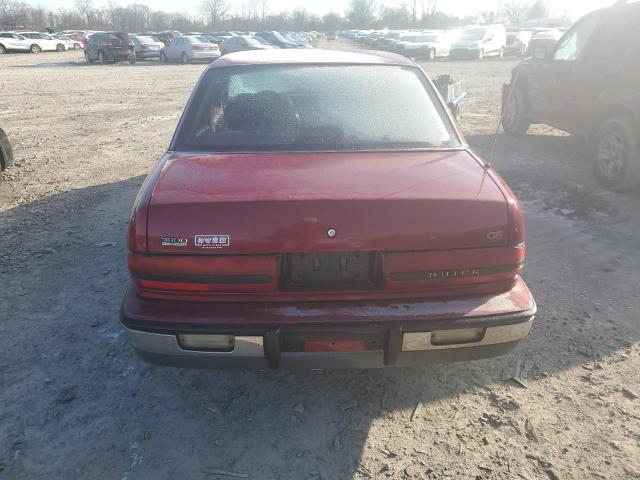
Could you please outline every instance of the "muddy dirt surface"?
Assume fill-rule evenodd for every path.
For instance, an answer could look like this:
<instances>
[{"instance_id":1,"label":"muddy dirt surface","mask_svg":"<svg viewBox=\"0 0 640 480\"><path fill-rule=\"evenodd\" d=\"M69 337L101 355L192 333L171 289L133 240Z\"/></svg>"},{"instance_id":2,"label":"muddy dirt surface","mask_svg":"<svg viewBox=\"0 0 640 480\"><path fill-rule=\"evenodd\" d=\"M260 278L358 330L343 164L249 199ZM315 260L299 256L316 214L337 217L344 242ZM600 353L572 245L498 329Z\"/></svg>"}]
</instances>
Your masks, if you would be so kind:
<instances>
[{"instance_id":1,"label":"muddy dirt surface","mask_svg":"<svg viewBox=\"0 0 640 480\"><path fill-rule=\"evenodd\" d=\"M128 281L125 238L129 209L144 177L168 143L183 106L203 66L162 65L152 62L129 65L85 65L79 53L0 55L0 123L15 145L16 165L5 173L0 192L0 479L104 478L123 479L362 479L366 478L465 479L640 479L640 255L640 195L607 193L594 184L582 142L546 127L534 127L526 138L499 137L493 163L522 200L527 220L529 253L525 276L540 308L532 333L516 352L500 359L406 369L327 372L261 372L193 371L148 366L138 359L126 341L118 316L119 304ZM468 92L460 122L470 144L485 157L490 150L498 118L500 90L516 60L424 64L429 74L450 73L465 82Z\"/></svg>"}]
</instances>

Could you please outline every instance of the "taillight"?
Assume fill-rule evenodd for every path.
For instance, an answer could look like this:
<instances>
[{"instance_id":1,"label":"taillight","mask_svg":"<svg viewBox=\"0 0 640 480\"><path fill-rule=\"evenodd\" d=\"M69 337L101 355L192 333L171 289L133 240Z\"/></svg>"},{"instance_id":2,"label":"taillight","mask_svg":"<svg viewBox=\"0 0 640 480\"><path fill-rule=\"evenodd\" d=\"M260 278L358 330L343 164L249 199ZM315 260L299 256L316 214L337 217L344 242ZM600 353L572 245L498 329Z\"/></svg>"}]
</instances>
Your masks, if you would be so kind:
<instances>
[{"instance_id":1,"label":"taillight","mask_svg":"<svg viewBox=\"0 0 640 480\"><path fill-rule=\"evenodd\" d=\"M145 255L129 254L129 270L142 296L156 296L163 293L224 293L271 292L277 290L278 256L215 256L189 255Z\"/></svg>"},{"instance_id":2,"label":"taillight","mask_svg":"<svg viewBox=\"0 0 640 480\"><path fill-rule=\"evenodd\" d=\"M133 46L134 44L132 39L129 39L128 42L128 46Z\"/></svg>"},{"instance_id":3,"label":"taillight","mask_svg":"<svg viewBox=\"0 0 640 480\"><path fill-rule=\"evenodd\" d=\"M525 257L525 248L523 244L515 246L441 251L397 252L385 254L385 288L391 290L413 290L434 289L494 284L497 290L507 290L522 271Z\"/></svg>"}]
</instances>

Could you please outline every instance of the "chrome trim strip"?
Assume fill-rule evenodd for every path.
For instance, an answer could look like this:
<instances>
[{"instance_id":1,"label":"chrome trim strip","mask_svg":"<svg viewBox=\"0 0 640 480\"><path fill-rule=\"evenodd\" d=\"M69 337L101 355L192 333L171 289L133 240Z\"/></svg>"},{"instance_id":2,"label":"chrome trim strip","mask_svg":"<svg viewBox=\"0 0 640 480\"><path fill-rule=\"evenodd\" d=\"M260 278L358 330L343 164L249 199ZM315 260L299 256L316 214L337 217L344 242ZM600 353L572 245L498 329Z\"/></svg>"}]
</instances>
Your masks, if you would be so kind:
<instances>
[{"instance_id":1,"label":"chrome trim strip","mask_svg":"<svg viewBox=\"0 0 640 480\"><path fill-rule=\"evenodd\" d=\"M487 327L484 335L482 339L476 342L470 342L457 344L443 345L432 345L431 340L431 332L403 333L402 351L412 351L441 350L490 345L515 341L520 340L526 336L529 332L533 323L533 316L528 321L509 325L491 327Z\"/></svg>"},{"instance_id":2,"label":"chrome trim strip","mask_svg":"<svg viewBox=\"0 0 640 480\"><path fill-rule=\"evenodd\" d=\"M227 352L216 352L197 350L188 350L181 347L179 343L176 335L159 334L139 331L126 328L127 335L129 340L136 350L151 353L190 356L234 357L264 357L263 336L235 336L234 350Z\"/></svg>"}]
</instances>

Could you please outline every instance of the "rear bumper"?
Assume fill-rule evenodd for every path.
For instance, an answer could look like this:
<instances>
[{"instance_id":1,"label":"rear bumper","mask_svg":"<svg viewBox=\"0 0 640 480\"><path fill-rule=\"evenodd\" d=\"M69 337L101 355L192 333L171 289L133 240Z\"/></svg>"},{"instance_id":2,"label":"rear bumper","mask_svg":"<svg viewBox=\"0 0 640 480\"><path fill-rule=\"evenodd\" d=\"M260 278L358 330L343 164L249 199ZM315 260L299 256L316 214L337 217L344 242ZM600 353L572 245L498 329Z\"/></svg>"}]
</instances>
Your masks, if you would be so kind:
<instances>
[{"instance_id":1,"label":"rear bumper","mask_svg":"<svg viewBox=\"0 0 640 480\"><path fill-rule=\"evenodd\" d=\"M504 294L459 300L425 302L406 304L301 305L297 306L230 304L220 305L140 300L132 291L127 292L122 309L122 320L134 349L149 363L190 368L305 369L376 368L479 359L503 355L511 351L529 333L536 310L535 303L524 283L520 280L513 290ZM291 349L292 339L373 339L376 347L354 352L309 352ZM231 352L217 352L187 349L181 346L177 335L185 333L235 335L235 346ZM461 343L433 344L432 333L462 329L477 329L482 333L472 341ZM158 309L151 310L151 317L142 313L141 304L150 308L152 304Z\"/></svg>"}]
</instances>

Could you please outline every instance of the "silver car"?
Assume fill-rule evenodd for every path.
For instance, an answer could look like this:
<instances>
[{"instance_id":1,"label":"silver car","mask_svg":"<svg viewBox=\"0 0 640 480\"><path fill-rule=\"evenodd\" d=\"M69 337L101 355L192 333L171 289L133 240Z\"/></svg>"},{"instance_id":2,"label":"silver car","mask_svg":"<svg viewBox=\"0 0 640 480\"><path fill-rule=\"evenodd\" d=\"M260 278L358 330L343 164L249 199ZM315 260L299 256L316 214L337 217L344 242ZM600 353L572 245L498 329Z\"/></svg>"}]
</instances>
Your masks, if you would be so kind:
<instances>
[{"instance_id":1,"label":"silver car","mask_svg":"<svg viewBox=\"0 0 640 480\"><path fill-rule=\"evenodd\" d=\"M131 36L134 47L134 52L137 60L146 60L152 58L159 58L161 50L165 45L161 42L149 36Z\"/></svg>"},{"instance_id":2,"label":"silver car","mask_svg":"<svg viewBox=\"0 0 640 480\"><path fill-rule=\"evenodd\" d=\"M169 45L162 48L160 52L160 60L164 62L179 61L185 64L197 61L203 61L210 62L222 56L218 45L210 42L203 36L181 36L174 39Z\"/></svg>"},{"instance_id":3,"label":"silver car","mask_svg":"<svg viewBox=\"0 0 640 480\"><path fill-rule=\"evenodd\" d=\"M399 44L399 52L407 56L416 58L420 57L432 60L438 57L445 57L449 56L450 48L453 41L459 37L459 33L455 31L434 31L404 36Z\"/></svg>"}]
</instances>

